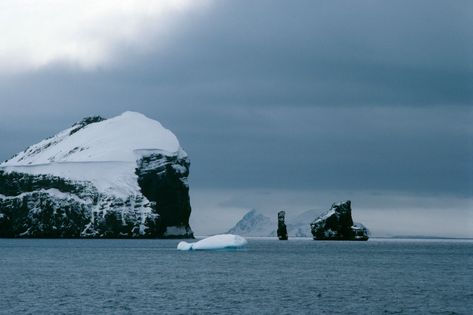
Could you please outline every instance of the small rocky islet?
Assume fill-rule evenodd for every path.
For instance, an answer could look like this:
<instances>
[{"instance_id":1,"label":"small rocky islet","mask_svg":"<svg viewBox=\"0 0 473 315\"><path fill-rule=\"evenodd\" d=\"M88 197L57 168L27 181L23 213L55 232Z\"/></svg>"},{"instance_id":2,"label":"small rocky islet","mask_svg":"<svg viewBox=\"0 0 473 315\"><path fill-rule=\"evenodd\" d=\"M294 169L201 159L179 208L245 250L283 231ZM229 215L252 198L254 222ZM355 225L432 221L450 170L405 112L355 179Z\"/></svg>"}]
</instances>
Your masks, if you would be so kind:
<instances>
[{"instance_id":1,"label":"small rocky islet","mask_svg":"<svg viewBox=\"0 0 473 315\"><path fill-rule=\"evenodd\" d=\"M352 217L351 200L332 204L330 209L315 219L310 225L312 234L314 240L356 240L365 241L369 239L369 231L365 226L360 223L354 223Z\"/></svg>"},{"instance_id":2,"label":"small rocky islet","mask_svg":"<svg viewBox=\"0 0 473 315\"><path fill-rule=\"evenodd\" d=\"M310 224L311 232L314 240L346 240L365 241L369 239L369 232L367 228L360 223L354 223L352 217L351 200L332 204L331 208L320 215ZM285 211L280 211L278 214L278 224L277 235L280 240L288 240L288 235L285 222Z\"/></svg>"},{"instance_id":3,"label":"small rocky islet","mask_svg":"<svg viewBox=\"0 0 473 315\"><path fill-rule=\"evenodd\" d=\"M287 227L285 223L285 211L279 211L278 214L278 226L277 233L279 240L288 240L288 236Z\"/></svg>"}]
</instances>

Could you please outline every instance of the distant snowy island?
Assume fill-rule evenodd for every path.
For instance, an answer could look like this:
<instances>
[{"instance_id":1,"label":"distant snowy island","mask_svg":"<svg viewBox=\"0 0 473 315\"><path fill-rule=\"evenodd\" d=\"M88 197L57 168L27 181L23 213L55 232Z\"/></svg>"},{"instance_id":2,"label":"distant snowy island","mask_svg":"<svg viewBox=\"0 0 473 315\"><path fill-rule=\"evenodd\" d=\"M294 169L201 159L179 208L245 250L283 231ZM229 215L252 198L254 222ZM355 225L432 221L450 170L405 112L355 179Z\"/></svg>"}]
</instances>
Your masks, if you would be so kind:
<instances>
[{"instance_id":1,"label":"distant snowy island","mask_svg":"<svg viewBox=\"0 0 473 315\"><path fill-rule=\"evenodd\" d=\"M230 229L227 233L253 237L276 237L277 235L278 222L276 212L274 217L270 217L254 209L252 209L245 214L240 221L237 222L235 226ZM310 226L310 223L323 211L317 210L308 210L294 217L288 216L286 221L288 236L291 237L312 237Z\"/></svg>"},{"instance_id":2,"label":"distant snowy island","mask_svg":"<svg viewBox=\"0 0 473 315\"><path fill-rule=\"evenodd\" d=\"M140 237L189 238L194 236L189 224L191 210L187 178L189 174L190 161L175 135L156 121L136 112L126 112L109 120L98 116L85 118L71 127L26 149L0 165L0 237Z\"/></svg>"},{"instance_id":3,"label":"distant snowy island","mask_svg":"<svg viewBox=\"0 0 473 315\"><path fill-rule=\"evenodd\" d=\"M325 211L315 210L309 210L301 214L294 217L289 217L286 223L287 230L289 237L311 237L315 240L367 240L369 236L369 231L363 224L354 222L352 218L351 201L334 203L329 210ZM277 217L271 218L253 209L244 215L242 219L226 233L255 237L276 237L278 225Z\"/></svg>"}]
</instances>

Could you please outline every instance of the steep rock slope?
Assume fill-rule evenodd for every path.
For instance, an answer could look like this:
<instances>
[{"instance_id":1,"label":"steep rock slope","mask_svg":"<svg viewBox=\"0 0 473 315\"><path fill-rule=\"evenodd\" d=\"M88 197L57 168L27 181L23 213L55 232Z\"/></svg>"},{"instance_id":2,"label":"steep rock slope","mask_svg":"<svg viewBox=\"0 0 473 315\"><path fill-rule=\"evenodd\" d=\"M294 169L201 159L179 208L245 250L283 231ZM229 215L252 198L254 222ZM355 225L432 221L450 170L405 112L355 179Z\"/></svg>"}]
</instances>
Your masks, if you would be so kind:
<instances>
[{"instance_id":1,"label":"steep rock slope","mask_svg":"<svg viewBox=\"0 0 473 315\"><path fill-rule=\"evenodd\" d=\"M0 236L5 237L178 237L188 238L194 236L188 222L191 211L187 180L190 162L174 134L156 121L136 112L126 112L121 115L107 120L97 116L86 118L67 129L26 149L0 165Z\"/></svg>"}]
</instances>

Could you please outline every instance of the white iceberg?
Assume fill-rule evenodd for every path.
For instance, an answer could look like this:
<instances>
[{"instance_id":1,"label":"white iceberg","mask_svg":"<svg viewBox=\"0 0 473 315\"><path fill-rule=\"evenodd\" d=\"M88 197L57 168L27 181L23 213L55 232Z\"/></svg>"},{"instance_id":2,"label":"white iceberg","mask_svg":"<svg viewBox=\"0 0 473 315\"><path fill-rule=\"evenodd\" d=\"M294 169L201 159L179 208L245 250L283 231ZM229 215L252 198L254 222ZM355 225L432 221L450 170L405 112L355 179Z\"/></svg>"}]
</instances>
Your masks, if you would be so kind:
<instances>
[{"instance_id":1,"label":"white iceberg","mask_svg":"<svg viewBox=\"0 0 473 315\"><path fill-rule=\"evenodd\" d=\"M244 246L248 243L246 239L238 235L228 234L219 234L221 235L216 235L206 238L194 243L190 243L182 241L177 245L177 249L185 251L192 250L211 250L232 249L236 249L240 248Z\"/></svg>"}]
</instances>

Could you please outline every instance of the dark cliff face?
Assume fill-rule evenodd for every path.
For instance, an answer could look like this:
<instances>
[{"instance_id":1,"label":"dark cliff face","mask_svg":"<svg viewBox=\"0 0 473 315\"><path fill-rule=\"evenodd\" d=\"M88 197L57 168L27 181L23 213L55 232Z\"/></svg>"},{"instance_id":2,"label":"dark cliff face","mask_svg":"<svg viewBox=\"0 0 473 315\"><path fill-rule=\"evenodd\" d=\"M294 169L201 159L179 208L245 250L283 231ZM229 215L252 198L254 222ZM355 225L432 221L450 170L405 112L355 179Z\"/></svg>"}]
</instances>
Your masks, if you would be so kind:
<instances>
[{"instance_id":1,"label":"dark cliff face","mask_svg":"<svg viewBox=\"0 0 473 315\"><path fill-rule=\"evenodd\" d=\"M86 205L78 200L91 198L93 200L95 196L93 191L79 183L74 183L54 176L40 175L35 176L19 173L6 173L0 170L0 237L79 237L86 224L90 222L91 214ZM59 194L70 198L55 198Z\"/></svg>"},{"instance_id":2,"label":"dark cliff face","mask_svg":"<svg viewBox=\"0 0 473 315\"><path fill-rule=\"evenodd\" d=\"M49 175L31 175L20 173L6 173L0 170L0 237L63 237L67 238L82 237L157 237L141 225L141 216L138 210L146 206L142 197L138 196L130 197L124 201L113 197L99 194L95 188L86 182L76 182ZM153 213L149 213L148 217L153 217Z\"/></svg>"},{"instance_id":3,"label":"dark cliff face","mask_svg":"<svg viewBox=\"0 0 473 315\"><path fill-rule=\"evenodd\" d=\"M166 156L159 154L154 154L149 156L144 157L138 162L139 166L136 170L138 177L138 183L144 196L151 202L159 215L159 218L153 227L156 229L156 234L165 237L172 237L168 231L170 228L183 231L178 237L194 237L189 225L189 219L191 210L187 180L190 163L188 157L180 158L177 156Z\"/></svg>"},{"instance_id":4,"label":"dark cliff face","mask_svg":"<svg viewBox=\"0 0 473 315\"><path fill-rule=\"evenodd\" d=\"M0 237L65 237L69 238L80 237L131 238L136 237L159 238L192 238L193 234L189 224L191 210L187 182L190 164L187 157L180 158L176 156L152 155L138 161L136 172L143 195L130 196L124 200L110 195L100 194L91 183L73 181L49 175L33 175L12 172L8 173L0 170Z\"/></svg>"},{"instance_id":5,"label":"dark cliff face","mask_svg":"<svg viewBox=\"0 0 473 315\"><path fill-rule=\"evenodd\" d=\"M329 210L314 220L311 224L311 230L314 240L368 240L368 231L362 224L354 224L352 217L351 201L347 201L336 204L333 204Z\"/></svg>"}]
</instances>

